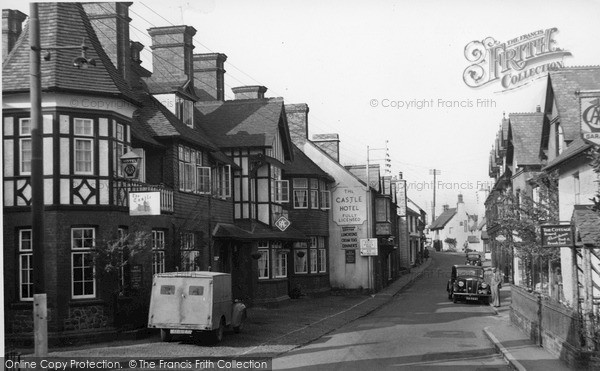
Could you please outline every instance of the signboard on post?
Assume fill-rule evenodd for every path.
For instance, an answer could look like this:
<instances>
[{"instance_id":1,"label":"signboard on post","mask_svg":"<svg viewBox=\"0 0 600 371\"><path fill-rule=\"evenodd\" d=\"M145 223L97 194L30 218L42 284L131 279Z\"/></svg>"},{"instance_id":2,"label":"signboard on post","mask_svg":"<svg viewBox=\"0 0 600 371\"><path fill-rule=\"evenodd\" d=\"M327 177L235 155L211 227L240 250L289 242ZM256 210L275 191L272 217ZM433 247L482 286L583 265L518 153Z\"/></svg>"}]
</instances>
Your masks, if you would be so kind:
<instances>
[{"instance_id":1,"label":"signboard on post","mask_svg":"<svg viewBox=\"0 0 600 371\"><path fill-rule=\"evenodd\" d=\"M574 247L574 237L573 228L571 224L567 225L541 225L541 233L542 247L545 248L570 247Z\"/></svg>"},{"instance_id":2,"label":"signboard on post","mask_svg":"<svg viewBox=\"0 0 600 371\"><path fill-rule=\"evenodd\" d=\"M358 248L358 226L341 226L341 249L351 249L353 250Z\"/></svg>"},{"instance_id":3,"label":"signboard on post","mask_svg":"<svg viewBox=\"0 0 600 371\"><path fill-rule=\"evenodd\" d=\"M377 256L378 254L378 242L377 238L371 238L367 239L360 239L360 255L363 256Z\"/></svg>"},{"instance_id":4,"label":"signboard on post","mask_svg":"<svg viewBox=\"0 0 600 371\"><path fill-rule=\"evenodd\" d=\"M580 97L581 113L581 130L583 139L596 145L600 145L600 97Z\"/></svg>"}]
</instances>

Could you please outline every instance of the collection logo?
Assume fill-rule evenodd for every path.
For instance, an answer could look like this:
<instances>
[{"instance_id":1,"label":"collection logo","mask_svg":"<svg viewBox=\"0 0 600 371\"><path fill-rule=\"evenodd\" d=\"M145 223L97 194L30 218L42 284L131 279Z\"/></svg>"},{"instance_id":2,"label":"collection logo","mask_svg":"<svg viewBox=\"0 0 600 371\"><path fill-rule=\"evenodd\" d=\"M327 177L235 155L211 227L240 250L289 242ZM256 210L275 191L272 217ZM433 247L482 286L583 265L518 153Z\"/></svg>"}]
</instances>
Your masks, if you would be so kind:
<instances>
[{"instance_id":1,"label":"collection logo","mask_svg":"<svg viewBox=\"0 0 600 371\"><path fill-rule=\"evenodd\" d=\"M554 33L558 31L556 27L543 30L538 30L512 39L502 43L491 37L487 37L481 41L473 41L466 45L464 52L465 58L472 64L465 69L463 75L463 80L469 87L476 88L499 82L505 90L510 90L524 85L530 81L543 76L547 71L564 68L563 58L572 54L555 46Z\"/></svg>"}]
</instances>

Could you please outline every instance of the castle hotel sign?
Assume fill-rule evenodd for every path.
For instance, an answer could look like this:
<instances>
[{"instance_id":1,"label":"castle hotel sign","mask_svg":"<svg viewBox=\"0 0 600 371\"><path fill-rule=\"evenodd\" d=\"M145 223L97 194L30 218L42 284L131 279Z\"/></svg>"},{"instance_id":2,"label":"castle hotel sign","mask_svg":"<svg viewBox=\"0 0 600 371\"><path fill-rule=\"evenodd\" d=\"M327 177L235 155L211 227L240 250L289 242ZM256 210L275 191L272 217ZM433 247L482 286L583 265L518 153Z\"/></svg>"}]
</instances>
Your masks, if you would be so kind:
<instances>
[{"instance_id":1,"label":"castle hotel sign","mask_svg":"<svg viewBox=\"0 0 600 371\"><path fill-rule=\"evenodd\" d=\"M332 208L333 220L338 226L347 225L362 225L366 219L366 198L364 189L360 187L350 187L348 188L338 188L334 191L332 199Z\"/></svg>"}]
</instances>

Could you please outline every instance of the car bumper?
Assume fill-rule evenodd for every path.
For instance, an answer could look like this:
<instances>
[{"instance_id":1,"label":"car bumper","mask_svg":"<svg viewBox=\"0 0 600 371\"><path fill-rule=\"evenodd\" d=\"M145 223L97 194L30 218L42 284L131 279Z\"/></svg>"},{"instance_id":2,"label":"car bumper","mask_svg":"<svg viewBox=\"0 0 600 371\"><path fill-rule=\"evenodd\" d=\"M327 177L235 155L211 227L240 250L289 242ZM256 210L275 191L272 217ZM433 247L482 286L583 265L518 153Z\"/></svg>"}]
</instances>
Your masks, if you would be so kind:
<instances>
[{"instance_id":1,"label":"car bumper","mask_svg":"<svg viewBox=\"0 0 600 371\"><path fill-rule=\"evenodd\" d=\"M464 293L460 293L454 292L453 295L466 298L466 300L479 300L492 297L488 294L482 294Z\"/></svg>"}]
</instances>

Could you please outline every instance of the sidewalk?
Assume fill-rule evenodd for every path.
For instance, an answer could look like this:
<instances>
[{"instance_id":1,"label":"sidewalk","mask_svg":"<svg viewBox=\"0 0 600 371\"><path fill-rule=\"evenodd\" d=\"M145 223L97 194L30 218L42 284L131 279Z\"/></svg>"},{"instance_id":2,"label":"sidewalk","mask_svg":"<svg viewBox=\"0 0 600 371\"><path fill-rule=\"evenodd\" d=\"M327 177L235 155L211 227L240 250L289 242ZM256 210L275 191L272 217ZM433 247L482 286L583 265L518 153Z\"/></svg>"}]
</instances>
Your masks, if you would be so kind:
<instances>
[{"instance_id":1,"label":"sidewalk","mask_svg":"<svg viewBox=\"0 0 600 371\"><path fill-rule=\"evenodd\" d=\"M489 339L493 342L495 346L504 357L511 367L517 370L538 371L553 371L572 370L567 365L556 356L536 344L527 337L525 333L511 323L510 318L511 290L510 285L504 285L500 291L501 299L501 306L497 308L491 307L496 311L497 315L493 324L485 328L484 332Z\"/></svg>"}]
</instances>

